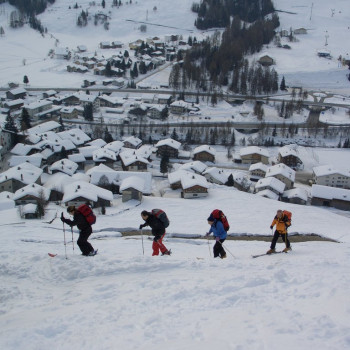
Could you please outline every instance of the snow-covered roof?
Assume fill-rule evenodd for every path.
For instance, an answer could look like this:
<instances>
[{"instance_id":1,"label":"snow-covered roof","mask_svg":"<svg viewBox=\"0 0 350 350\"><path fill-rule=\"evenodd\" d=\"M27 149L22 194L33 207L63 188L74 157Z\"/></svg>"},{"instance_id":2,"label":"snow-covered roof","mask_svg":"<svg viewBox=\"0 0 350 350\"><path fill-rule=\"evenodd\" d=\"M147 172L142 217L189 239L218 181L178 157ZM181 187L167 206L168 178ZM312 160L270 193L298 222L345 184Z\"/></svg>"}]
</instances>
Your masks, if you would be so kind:
<instances>
[{"instance_id":1,"label":"snow-covered roof","mask_svg":"<svg viewBox=\"0 0 350 350\"><path fill-rule=\"evenodd\" d=\"M294 188L283 192L282 196L289 199L295 198L299 198L305 201L306 202L308 198L308 191L302 188Z\"/></svg>"},{"instance_id":2,"label":"snow-covered roof","mask_svg":"<svg viewBox=\"0 0 350 350\"><path fill-rule=\"evenodd\" d=\"M109 149L105 148L99 148L93 152L93 160L96 162L105 160L106 158L111 160L116 161L116 153L113 151Z\"/></svg>"},{"instance_id":3,"label":"snow-covered roof","mask_svg":"<svg viewBox=\"0 0 350 350\"><path fill-rule=\"evenodd\" d=\"M69 139L76 145L81 145L91 140L89 136L80 129L78 128L73 128L75 129L66 130L58 133L59 136L63 139Z\"/></svg>"},{"instance_id":4,"label":"snow-covered roof","mask_svg":"<svg viewBox=\"0 0 350 350\"><path fill-rule=\"evenodd\" d=\"M63 192L65 186L69 184L78 181L65 173L59 172L51 175L48 174L42 175L41 180L43 184L44 187L49 189L52 190L56 190L60 192Z\"/></svg>"},{"instance_id":5,"label":"snow-covered roof","mask_svg":"<svg viewBox=\"0 0 350 350\"><path fill-rule=\"evenodd\" d=\"M169 173L168 174L168 180L171 185L173 184L181 181L181 177L186 174L191 175L192 173L188 171L184 170L179 170Z\"/></svg>"},{"instance_id":6,"label":"snow-covered roof","mask_svg":"<svg viewBox=\"0 0 350 350\"><path fill-rule=\"evenodd\" d=\"M78 168L78 164L74 162L71 160L64 158L66 159L62 159L55 162L50 166L50 171L59 171L67 174L71 176L75 173Z\"/></svg>"},{"instance_id":7,"label":"snow-covered roof","mask_svg":"<svg viewBox=\"0 0 350 350\"><path fill-rule=\"evenodd\" d=\"M280 164L277 164L268 168L266 172L266 177L281 175L293 182L295 181L295 171L286 165L282 163L278 163Z\"/></svg>"},{"instance_id":8,"label":"snow-covered roof","mask_svg":"<svg viewBox=\"0 0 350 350\"><path fill-rule=\"evenodd\" d=\"M11 199L12 201L13 197L14 194L8 191L2 191L4 192L0 192L0 201L10 199Z\"/></svg>"},{"instance_id":9,"label":"snow-covered roof","mask_svg":"<svg viewBox=\"0 0 350 350\"><path fill-rule=\"evenodd\" d=\"M103 147L107 144L103 139L99 138L100 139L95 139L86 143L89 146Z\"/></svg>"},{"instance_id":10,"label":"snow-covered roof","mask_svg":"<svg viewBox=\"0 0 350 350\"><path fill-rule=\"evenodd\" d=\"M260 170L266 173L267 169L268 171L268 167L267 165L262 163L263 162L258 162L260 163L256 163L252 164L249 168L250 173L251 172L255 170Z\"/></svg>"},{"instance_id":11,"label":"snow-covered roof","mask_svg":"<svg viewBox=\"0 0 350 350\"><path fill-rule=\"evenodd\" d=\"M43 194L45 200L48 200L50 195L50 189L44 187L35 183L32 183L28 185L22 188L21 188L14 193L13 200L17 200L22 198L25 196L33 196L39 198L40 198L41 194Z\"/></svg>"},{"instance_id":12,"label":"snow-covered roof","mask_svg":"<svg viewBox=\"0 0 350 350\"><path fill-rule=\"evenodd\" d=\"M124 138L124 143L128 142L129 143L135 147L139 146L142 142L142 140L134 136L131 136L129 137L125 139Z\"/></svg>"},{"instance_id":13,"label":"snow-covered roof","mask_svg":"<svg viewBox=\"0 0 350 350\"><path fill-rule=\"evenodd\" d=\"M197 147L193 150L193 154L197 154L202 152L206 152L214 156L215 156L216 152L216 150L212 147L208 145L202 145Z\"/></svg>"},{"instance_id":14,"label":"snow-covered roof","mask_svg":"<svg viewBox=\"0 0 350 350\"><path fill-rule=\"evenodd\" d=\"M20 181L25 184L30 184L36 182L40 176L43 172L43 170L29 163L25 162L14 167L10 168L6 171L0 174L0 183L1 183L10 179L12 179Z\"/></svg>"},{"instance_id":15,"label":"snow-covered roof","mask_svg":"<svg viewBox=\"0 0 350 350\"><path fill-rule=\"evenodd\" d=\"M168 139L159 140L155 146L157 148L163 146L167 146L171 147L175 149L179 149L181 147L181 143L177 141L170 138L166 138Z\"/></svg>"},{"instance_id":16,"label":"snow-covered roof","mask_svg":"<svg viewBox=\"0 0 350 350\"><path fill-rule=\"evenodd\" d=\"M141 147L135 150L135 153L136 155L146 159L150 157L152 155L153 151L153 146L149 145L142 145Z\"/></svg>"},{"instance_id":17,"label":"snow-covered roof","mask_svg":"<svg viewBox=\"0 0 350 350\"><path fill-rule=\"evenodd\" d=\"M12 154L21 156L25 156L33 149L40 151L41 149L35 145L29 145L21 143L17 143L12 149L11 152Z\"/></svg>"},{"instance_id":18,"label":"snow-covered roof","mask_svg":"<svg viewBox=\"0 0 350 350\"><path fill-rule=\"evenodd\" d=\"M26 89L22 88L23 87L20 87L16 88L9 90L10 93L14 95L19 94L27 93Z\"/></svg>"},{"instance_id":19,"label":"snow-covered roof","mask_svg":"<svg viewBox=\"0 0 350 350\"><path fill-rule=\"evenodd\" d=\"M207 168L202 174L203 175L210 175L210 176L223 184L224 184L227 182L229 174L223 170L216 167L209 167L211 168Z\"/></svg>"},{"instance_id":20,"label":"snow-covered roof","mask_svg":"<svg viewBox=\"0 0 350 350\"><path fill-rule=\"evenodd\" d=\"M113 199L113 193L110 191L94 185L90 183L88 183L81 181L77 181L64 187L64 194L62 202L65 203L74 199L78 197L82 197L94 202L95 202L100 198L105 200L112 201Z\"/></svg>"},{"instance_id":21,"label":"snow-covered roof","mask_svg":"<svg viewBox=\"0 0 350 350\"><path fill-rule=\"evenodd\" d=\"M186 108L188 107L188 103L182 100L177 100L179 101L175 101L169 105L172 107L181 107Z\"/></svg>"},{"instance_id":22,"label":"snow-covered roof","mask_svg":"<svg viewBox=\"0 0 350 350\"><path fill-rule=\"evenodd\" d=\"M145 183L144 184L144 180L138 177L134 176L131 176L122 180L120 187L120 191L123 191L127 189L132 188L138 191L143 192Z\"/></svg>"},{"instance_id":23,"label":"snow-covered roof","mask_svg":"<svg viewBox=\"0 0 350 350\"><path fill-rule=\"evenodd\" d=\"M260 179L256 184L255 188L270 187L280 193L283 193L284 189L286 185L281 181L274 177L265 177L267 178Z\"/></svg>"},{"instance_id":24,"label":"snow-covered roof","mask_svg":"<svg viewBox=\"0 0 350 350\"><path fill-rule=\"evenodd\" d=\"M68 155L68 159L74 162L78 163L85 162L86 160L86 159L82 153L73 153L75 154Z\"/></svg>"},{"instance_id":25,"label":"snow-covered roof","mask_svg":"<svg viewBox=\"0 0 350 350\"><path fill-rule=\"evenodd\" d=\"M192 187L195 186L200 186L205 188L209 188L210 186L207 181L205 177L197 174L191 173L186 173L188 174L183 174L183 176L181 176L181 185L183 189L187 189Z\"/></svg>"},{"instance_id":26,"label":"snow-covered roof","mask_svg":"<svg viewBox=\"0 0 350 350\"><path fill-rule=\"evenodd\" d=\"M290 156L292 156L290 155L300 158L298 157L297 148L298 146L294 144L290 145L286 145L278 149L279 154L283 157Z\"/></svg>"},{"instance_id":27,"label":"snow-covered roof","mask_svg":"<svg viewBox=\"0 0 350 350\"><path fill-rule=\"evenodd\" d=\"M256 146L247 146L249 147L241 148L240 151L240 156L244 156L252 154L258 154L267 157L269 157L269 151L260 147Z\"/></svg>"},{"instance_id":28,"label":"snow-covered roof","mask_svg":"<svg viewBox=\"0 0 350 350\"><path fill-rule=\"evenodd\" d=\"M123 151L119 154L121 160L125 166L128 166L136 162L140 162L142 163L149 164L148 160L142 157L135 154L135 152Z\"/></svg>"},{"instance_id":29,"label":"snow-covered roof","mask_svg":"<svg viewBox=\"0 0 350 350\"><path fill-rule=\"evenodd\" d=\"M29 110L35 109L46 106L52 106L53 102L45 99L44 100L40 100L26 104L25 103L24 108L28 109Z\"/></svg>"},{"instance_id":30,"label":"snow-covered roof","mask_svg":"<svg viewBox=\"0 0 350 350\"><path fill-rule=\"evenodd\" d=\"M179 170L187 170L193 172L195 172L201 174L206 170L207 166L207 165L200 161L192 161L194 162L185 163L179 167Z\"/></svg>"},{"instance_id":31,"label":"snow-covered roof","mask_svg":"<svg viewBox=\"0 0 350 350\"><path fill-rule=\"evenodd\" d=\"M104 148L111 150L116 153L119 154L120 151L123 146L124 145L122 141L113 141L109 143L104 146Z\"/></svg>"},{"instance_id":32,"label":"snow-covered roof","mask_svg":"<svg viewBox=\"0 0 350 350\"><path fill-rule=\"evenodd\" d=\"M256 193L257 195L271 199L276 200L278 200L279 195L272 191L268 189L267 189L260 191Z\"/></svg>"},{"instance_id":33,"label":"snow-covered roof","mask_svg":"<svg viewBox=\"0 0 350 350\"><path fill-rule=\"evenodd\" d=\"M344 176L350 177L350 169L344 169L336 168L331 165L321 165L323 166L314 167L313 170L314 173L317 177L330 175L337 174Z\"/></svg>"},{"instance_id":34,"label":"snow-covered roof","mask_svg":"<svg viewBox=\"0 0 350 350\"><path fill-rule=\"evenodd\" d=\"M49 121L35 126L31 128L26 130L27 135L32 134L39 134L54 130L60 127L60 125L58 122L54 121Z\"/></svg>"},{"instance_id":35,"label":"snow-covered roof","mask_svg":"<svg viewBox=\"0 0 350 350\"><path fill-rule=\"evenodd\" d=\"M317 185L313 184L311 190L311 197L316 197L330 200L335 199L345 201L350 201L350 190L332 187L327 186Z\"/></svg>"},{"instance_id":36,"label":"snow-covered roof","mask_svg":"<svg viewBox=\"0 0 350 350\"><path fill-rule=\"evenodd\" d=\"M85 146L83 147L79 147L78 149L80 153L84 155L85 158L91 158L93 157L93 153L97 150L101 148L97 146Z\"/></svg>"},{"instance_id":37,"label":"snow-covered roof","mask_svg":"<svg viewBox=\"0 0 350 350\"><path fill-rule=\"evenodd\" d=\"M32 214L36 213L37 205L32 203L29 203L25 205L22 208L22 213L25 214Z\"/></svg>"},{"instance_id":38,"label":"snow-covered roof","mask_svg":"<svg viewBox=\"0 0 350 350\"><path fill-rule=\"evenodd\" d=\"M26 156L21 156L15 155L11 156L10 160L9 161L9 166L12 167L16 166L22 163L26 162L30 163L35 166L39 168L41 167L42 160L43 158L41 154L32 154L34 155Z\"/></svg>"}]
</instances>

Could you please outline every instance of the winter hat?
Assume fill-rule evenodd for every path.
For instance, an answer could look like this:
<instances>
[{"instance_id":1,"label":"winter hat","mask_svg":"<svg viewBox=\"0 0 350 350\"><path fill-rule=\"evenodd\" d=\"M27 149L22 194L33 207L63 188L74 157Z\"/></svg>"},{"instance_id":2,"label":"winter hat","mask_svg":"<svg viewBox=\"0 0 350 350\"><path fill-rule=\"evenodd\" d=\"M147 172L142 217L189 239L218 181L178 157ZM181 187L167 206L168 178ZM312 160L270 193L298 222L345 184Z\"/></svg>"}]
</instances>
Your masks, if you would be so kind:
<instances>
[{"instance_id":1,"label":"winter hat","mask_svg":"<svg viewBox=\"0 0 350 350\"><path fill-rule=\"evenodd\" d=\"M210 214L210 215L207 220L207 221L214 222L214 218L212 214Z\"/></svg>"}]
</instances>

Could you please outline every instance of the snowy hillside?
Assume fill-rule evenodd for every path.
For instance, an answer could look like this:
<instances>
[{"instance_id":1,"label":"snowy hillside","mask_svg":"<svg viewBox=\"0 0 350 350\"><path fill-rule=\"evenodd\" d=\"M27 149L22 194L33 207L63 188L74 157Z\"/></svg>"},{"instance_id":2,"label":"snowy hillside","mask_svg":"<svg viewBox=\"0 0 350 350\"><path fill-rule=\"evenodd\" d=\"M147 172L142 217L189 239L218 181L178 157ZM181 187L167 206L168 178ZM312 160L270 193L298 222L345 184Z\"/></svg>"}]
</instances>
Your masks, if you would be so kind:
<instances>
[{"instance_id":1,"label":"snowy hillside","mask_svg":"<svg viewBox=\"0 0 350 350\"><path fill-rule=\"evenodd\" d=\"M8 24L9 16L13 8L7 4L0 5L0 24L6 33L0 39L2 49L0 53L0 86L5 86L10 80L22 83L24 74L28 76L31 86L51 86L61 87L65 86L80 87L83 77L79 74L69 74L66 70L66 61L49 58L49 52L59 47L75 50L78 45L86 45L89 52L101 52L98 45L103 41L122 41L128 49L128 43L137 39L157 36L161 38L170 34L180 34L186 41L189 35L196 36L199 40L213 32L199 32L194 26L195 14L190 11L193 0L179 0L174 7L174 2L169 0L157 1L152 0L134 1L119 8L111 7L111 2L107 1L105 10L98 2L95 6L90 6L92 2L87 0L78 1L80 8L74 10L72 1L64 0L56 0L55 4L49 7L45 13L39 16L43 26L48 28L48 33L43 37L38 33L25 27L21 29L11 29ZM276 62L276 69L280 76L285 76L288 84L298 86L302 85L308 89L335 90L342 93L349 94L349 83L346 78L347 68L339 66L338 56L348 58L350 53L345 44L349 35L349 13L347 9L347 0L335 0L331 3L325 0L314 1L310 0L301 0L291 3L286 0L275 0L274 4L279 13L281 25L279 29L284 30L303 28L307 29L307 35L297 35L298 42L289 43L285 37L282 43L291 46L291 50L276 48L273 43L256 57L266 54L272 55ZM82 10L88 10L91 15L102 11L109 16L110 29L106 31L102 25L95 25L92 18L87 27L81 28L76 26L77 18ZM326 49L330 51L332 59L319 58L316 52L321 49ZM139 30L141 23L146 23L147 31L143 33Z\"/></svg>"}]
</instances>

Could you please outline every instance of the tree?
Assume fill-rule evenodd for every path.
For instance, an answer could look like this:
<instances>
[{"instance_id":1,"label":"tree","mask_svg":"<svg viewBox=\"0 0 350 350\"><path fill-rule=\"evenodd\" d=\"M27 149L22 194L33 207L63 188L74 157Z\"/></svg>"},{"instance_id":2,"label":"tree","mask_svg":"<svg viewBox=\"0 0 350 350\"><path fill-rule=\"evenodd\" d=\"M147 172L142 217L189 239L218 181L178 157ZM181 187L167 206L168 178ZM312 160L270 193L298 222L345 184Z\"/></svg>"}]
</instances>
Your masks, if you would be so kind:
<instances>
[{"instance_id":1,"label":"tree","mask_svg":"<svg viewBox=\"0 0 350 350\"><path fill-rule=\"evenodd\" d=\"M175 128L174 128L172 133L171 136L172 139L177 141L178 140L178 136Z\"/></svg>"},{"instance_id":2,"label":"tree","mask_svg":"<svg viewBox=\"0 0 350 350\"><path fill-rule=\"evenodd\" d=\"M59 132L65 131L65 128L63 122L62 116L59 117L59 121L60 127L59 128Z\"/></svg>"},{"instance_id":3,"label":"tree","mask_svg":"<svg viewBox=\"0 0 350 350\"><path fill-rule=\"evenodd\" d=\"M92 103L88 103L88 104L84 106L83 116L86 121L93 121L93 107Z\"/></svg>"},{"instance_id":4,"label":"tree","mask_svg":"<svg viewBox=\"0 0 350 350\"><path fill-rule=\"evenodd\" d=\"M20 121L20 125L21 131L27 130L27 129L31 128L30 117L28 112L26 108L23 108L22 111Z\"/></svg>"},{"instance_id":5,"label":"tree","mask_svg":"<svg viewBox=\"0 0 350 350\"><path fill-rule=\"evenodd\" d=\"M104 9L105 7L105 0L102 0L102 3L101 4Z\"/></svg>"},{"instance_id":6,"label":"tree","mask_svg":"<svg viewBox=\"0 0 350 350\"><path fill-rule=\"evenodd\" d=\"M2 36L6 33L5 32L2 26L0 28L0 36Z\"/></svg>"},{"instance_id":7,"label":"tree","mask_svg":"<svg viewBox=\"0 0 350 350\"><path fill-rule=\"evenodd\" d=\"M24 75L23 80L23 82L26 86L29 82L29 80L27 76L28 75Z\"/></svg>"},{"instance_id":8,"label":"tree","mask_svg":"<svg viewBox=\"0 0 350 350\"><path fill-rule=\"evenodd\" d=\"M281 91L285 91L286 90L285 77L283 76L281 81L280 88Z\"/></svg>"},{"instance_id":9,"label":"tree","mask_svg":"<svg viewBox=\"0 0 350 350\"><path fill-rule=\"evenodd\" d=\"M169 157L168 155L164 155L161 159L160 166L160 171L163 175L167 173L168 172L169 164Z\"/></svg>"},{"instance_id":10,"label":"tree","mask_svg":"<svg viewBox=\"0 0 350 350\"><path fill-rule=\"evenodd\" d=\"M48 202L45 195L44 190L41 189L39 193L39 196L37 202L36 213L39 218L42 218L45 214L45 209L48 203Z\"/></svg>"},{"instance_id":11,"label":"tree","mask_svg":"<svg viewBox=\"0 0 350 350\"><path fill-rule=\"evenodd\" d=\"M106 128L104 134L104 141L107 143L113 142L113 138L107 127Z\"/></svg>"}]
</instances>

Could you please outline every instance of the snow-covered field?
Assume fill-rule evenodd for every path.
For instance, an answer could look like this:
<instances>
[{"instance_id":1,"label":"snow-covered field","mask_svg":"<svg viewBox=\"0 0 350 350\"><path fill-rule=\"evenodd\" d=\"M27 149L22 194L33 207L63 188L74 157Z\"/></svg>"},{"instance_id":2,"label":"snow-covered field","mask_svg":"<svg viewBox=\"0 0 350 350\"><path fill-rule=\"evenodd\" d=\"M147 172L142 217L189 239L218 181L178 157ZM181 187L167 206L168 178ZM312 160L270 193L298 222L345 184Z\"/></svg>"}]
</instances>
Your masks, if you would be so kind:
<instances>
[{"instance_id":1,"label":"snow-covered field","mask_svg":"<svg viewBox=\"0 0 350 350\"><path fill-rule=\"evenodd\" d=\"M47 223L60 208L52 206L43 220L21 222L15 209L1 211L2 223L1 231L0 344L1 349L154 349L189 349L208 350L218 345L223 349L346 349L350 347L350 310L348 293L350 260L349 219L341 211L284 204L283 208L293 211L293 225L289 232L315 233L335 239L341 243L323 242L295 243L290 253L252 259L251 255L266 252L270 243L254 241L226 241L227 260L212 259L212 242L204 239L184 239L171 237L176 233L203 235L209 229L205 219L213 208L219 207L227 214L231 225L230 233L243 233L268 234L271 221L281 203L236 191L216 187L211 188L209 199L190 200L146 197L141 205L124 212L121 208L108 208L106 216L98 216L91 242L100 253L94 257L82 257L76 244L67 243L67 260L64 251L62 223L57 218L51 225ZM170 217L169 235L164 244L174 252L171 257L151 257L151 241L143 235L144 255L141 236L121 237L116 231L126 227L137 228L141 222L140 211L155 207L164 208ZM71 230L66 226L66 240L71 241ZM54 258L49 258L48 252L59 254ZM279 241L276 248L281 251L283 244Z\"/></svg>"}]
</instances>

